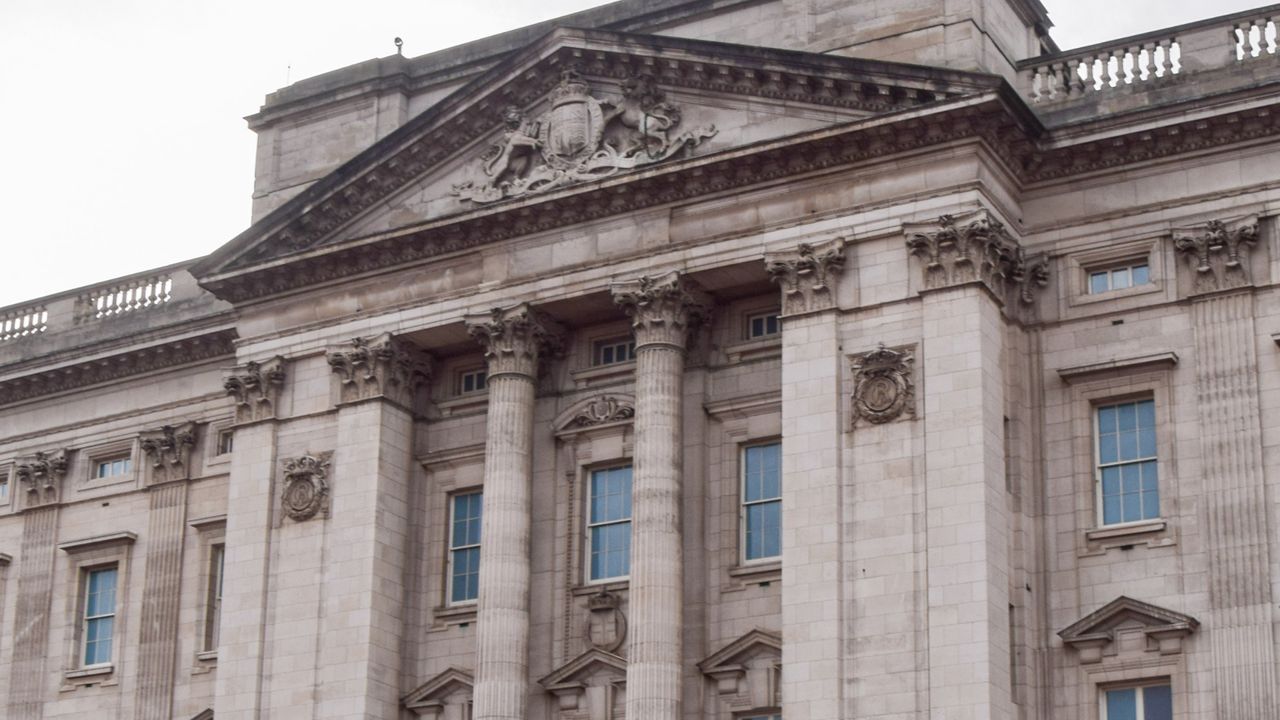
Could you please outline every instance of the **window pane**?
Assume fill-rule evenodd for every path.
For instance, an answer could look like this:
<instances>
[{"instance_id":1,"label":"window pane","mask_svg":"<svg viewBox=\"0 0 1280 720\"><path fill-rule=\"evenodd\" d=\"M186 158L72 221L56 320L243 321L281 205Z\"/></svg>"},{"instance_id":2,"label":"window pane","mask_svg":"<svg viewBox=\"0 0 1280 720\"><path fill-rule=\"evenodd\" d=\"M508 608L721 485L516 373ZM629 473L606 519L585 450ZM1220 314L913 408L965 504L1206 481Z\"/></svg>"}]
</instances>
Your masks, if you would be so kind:
<instances>
[{"instance_id":1,"label":"window pane","mask_svg":"<svg viewBox=\"0 0 1280 720\"><path fill-rule=\"evenodd\" d=\"M1142 496L1143 500L1142 519L1149 519L1160 517L1159 504L1159 497L1158 490L1145 491Z\"/></svg>"},{"instance_id":2,"label":"window pane","mask_svg":"<svg viewBox=\"0 0 1280 720\"><path fill-rule=\"evenodd\" d=\"M1092 294L1098 294L1108 291L1108 273L1104 272L1095 272L1090 274L1090 288L1089 292Z\"/></svg>"},{"instance_id":3,"label":"window pane","mask_svg":"<svg viewBox=\"0 0 1280 720\"><path fill-rule=\"evenodd\" d=\"M453 552L453 567L451 601L456 602L471 600L477 598L478 582L479 548L470 548Z\"/></svg>"},{"instance_id":4,"label":"window pane","mask_svg":"<svg viewBox=\"0 0 1280 720\"><path fill-rule=\"evenodd\" d=\"M1130 274L1128 268L1121 268L1113 271L1112 276L1112 289L1121 289L1130 287Z\"/></svg>"},{"instance_id":5,"label":"window pane","mask_svg":"<svg viewBox=\"0 0 1280 720\"><path fill-rule=\"evenodd\" d=\"M86 616L94 616L114 613L116 569L105 569L90 572L88 579L88 592L86 598Z\"/></svg>"},{"instance_id":6,"label":"window pane","mask_svg":"<svg viewBox=\"0 0 1280 720\"><path fill-rule=\"evenodd\" d=\"M1149 461L1141 464L1142 482L1142 490L1145 492L1154 492L1158 490L1158 470L1156 461Z\"/></svg>"},{"instance_id":7,"label":"window pane","mask_svg":"<svg viewBox=\"0 0 1280 720\"><path fill-rule=\"evenodd\" d=\"M1132 284L1136 286L1137 285L1147 284L1149 281L1149 267L1145 264L1132 266Z\"/></svg>"},{"instance_id":8,"label":"window pane","mask_svg":"<svg viewBox=\"0 0 1280 720\"><path fill-rule=\"evenodd\" d=\"M1114 690L1106 692L1106 700L1107 720L1137 720L1137 709L1136 690L1131 688L1120 690Z\"/></svg>"},{"instance_id":9,"label":"window pane","mask_svg":"<svg viewBox=\"0 0 1280 720\"><path fill-rule=\"evenodd\" d=\"M112 641L113 617L107 617L87 621L85 628L85 650L84 665L90 665L110 662Z\"/></svg>"},{"instance_id":10,"label":"window pane","mask_svg":"<svg viewBox=\"0 0 1280 720\"><path fill-rule=\"evenodd\" d=\"M1173 720L1171 686L1151 686L1143 689L1144 720Z\"/></svg>"},{"instance_id":11,"label":"window pane","mask_svg":"<svg viewBox=\"0 0 1280 720\"><path fill-rule=\"evenodd\" d=\"M1108 467L1102 469L1102 490L1104 497L1119 495L1121 491L1120 476L1120 467Z\"/></svg>"},{"instance_id":12,"label":"window pane","mask_svg":"<svg viewBox=\"0 0 1280 720\"><path fill-rule=\"evenodd\" d=\"M1110 496L1105 496L1103 500L1103 524L1112 524L1120 522L1122 517L1120 506L1120 495L1112 495Z\"/></svg>"},{"instance_id":13,"label":"window pane","mask_svg":"<svg viewBox=\"0 0 1280 720\"><path fill-rule=\"evenodd\" d=\"M1141 488L1141 464L1129 464L1120 466L1122 482L1122 492L1127 494L1140 492Z\"/></svg>"}]
</instances>

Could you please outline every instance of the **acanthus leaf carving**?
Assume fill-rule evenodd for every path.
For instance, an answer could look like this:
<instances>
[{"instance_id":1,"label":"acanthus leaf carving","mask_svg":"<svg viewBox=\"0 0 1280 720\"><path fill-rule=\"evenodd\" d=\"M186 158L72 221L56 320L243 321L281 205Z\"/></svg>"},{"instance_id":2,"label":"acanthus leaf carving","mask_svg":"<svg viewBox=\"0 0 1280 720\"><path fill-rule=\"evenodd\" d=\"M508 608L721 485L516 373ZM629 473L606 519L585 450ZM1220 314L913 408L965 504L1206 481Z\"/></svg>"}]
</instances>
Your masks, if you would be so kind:
<instances>
[{"instance_id":1,"label":"acanthus leaf carving","mask_svg":"<svg viewBox=\"0 0 1280 720\"><path fill-rule=\"evenodd\" d=\"M923 269L923 287L928 290L950 287L972 282L981 282L1009 309L1034 305L1037 291L1047 286L1050 278L1048 257L1041 255L1029 256L1003 223L993 218L983 209L958 216L944 214L931 223L906 226L906 244L909 254L919 258Z\"/></svg>"},{"instance_id":2,"label":"acanthus leaf carving","mask_svg":"<svg viewBox=\"0 0 1280 720\"><path fill-rule=\"evenodd\" d=\"M68 468L68 452L65 448L49 452L36 452L33 457L20 461L15 468L15 474L19 483L26 491L26 506L31 507L57 503L61 486Z\"/></svg>"},{"instance_id":3,"label":"acanthus leaf carving","mask_svg":"<svg viewBox=\"0 0 1280 720\"><path fill-rule=\"evenodd\" d=\"M140 435L140 447L150 461L150 476L148 484L154 484L173 481L190 479L190 456L196 441L196 422L187 422L176 426L165 425L158 430L145 432Z\"/></svg>"},{"instance_id":4,"label":"acanthus leaf carving","mask_svg":"<svg viewBox=\"0 0 1280 720\"><path fill-rule=\"evenodd\" d=\"M287 459L284 463L282 505L284 513L294 521L300 522L310 519L322 511L327 518L329 511L329 489L328 474L332 453L321 453L314 455L307 453L295 458Z\"/></svg>"},{"instance_id":5,"label":"acanthus leaf carving","mask_svg":"<svg viewBox=\"0 0 1280 720\"><path fill-rule=\"evenodd\" d=\"M794 252L772 253L765 256L766 270L771 280L780 286L783 302L783 315L789 315L832 308L835 304L836 284L843 273L846 260L845 251L846 241L842 236L819 244L801 243Z\"/></svg>"},{"instance_id":6,"label":"acanthus leaf carving","mask_svg":"<svg viewBox=\"0 0 1280 720\"><path fill-rule=\"evenodd\" d=\"M611 288L614 300L631 319L637 349L648 344L664 344L682 348L686 346L689 332L710 319L712 304L710 297L695 283L676 270L657 276L643 276L635 280L614 283Z\"/></svg>"},{"instance_id":7,"label":"acanthus leaf carving","mask_svg":"<svg viewBox=\"0 0 1280 720\"><path fill-rule=\"evenodd\" d=\"M886 423L905 415L913 417L915 413L915 387L912 371L915 355L906 348L891 349L880 343L876 349L853 358L852 425L860 419L876 424Z\"/></svg>"},{"instance_id":8,"label":"acanthus leaf carving","mask_svg":"<svg viewBox=\"0 0 1280 720\"><path fill-rule=\"evenodd\" d=\"M580 428L593 426L613 422L628 420L634 417L634 406L609 395L602 395L592 401L575 416L571 422L571 426Z\"/></svg>"},{"instance_id":9,"label":"acanthus leaf carving","mask_svg":"<svg viewBox=\"0 0 1280 720\"><path fill-rule=\"evenodd\" d=\"M1173 236L1174 248L1184 256L1194 272L1193 293L1200 293L1231 289L1251 284L1249 260L1258 240L1258 225L1256 217L1249 217L1232 221L1212 220L1202 226L1175 230Z\"/></svg>"},{"instance_id":10,"label":"acanthus leaf carving","mask_svg":"<svg viewBox=\"0 0 1280 720\"><path fill-rule=\"evenodd\" d=\"M286 380L285 361L283 357L277 356L263 363L251 361L242 366L234 368L224 380L224 390L236 399L236 422L241 423L274 417L278 398Z\"/></svg>"},{"instance_id":11,"label":"acanthus leaf carving","mask_svg":"<svg viewBox=\"0 0 1280 720\"><path fill-rule=\"evenodd\" d=\"M623 81L621 98L614 100L593 98L589 85L577 68L568 68L562 71L559 85L552 91L549 110L531 119L520 106L510 105L502 113L503 132L496 142L485 150L480 158L478 178L454 185L451 194L480 205L547 191L572 184L608 177L618 172L661 162L696 146L718 133L714 125L699 126L674 136L670 135L682 121L681 109L667 99L652 76L645 74L634 75Z\"/></svg>"},{"instance_id":12,"label":"acanthus leaf carving","mask_svg":"<svg viewBox=\"0 0 1280 720\"><path fill-rule=\"evenodd\" d=\"M487 313L469 315L464 319L468 332L484 349L490 378L504 374L515 374L530 377L537 377L540 358L558 356L563 352L564 330L554 319L525 302L509 307L492 309Z\"/></svg>"},{"instance_id":13,"label":"acanthus leaf carving","mask_svg":"<svg viewBox=\"0 0 1280 720\"><path fill-rule=\"evenodd\" d=\"M432 367L432 358L410 343L394 337L388 332L370 338L356 337L351 340L349 345L331 348L325 358L338 379L339 402L352 402L381 396L412 410L418 392L430 378Z\"/></svg>"}]
</instances>

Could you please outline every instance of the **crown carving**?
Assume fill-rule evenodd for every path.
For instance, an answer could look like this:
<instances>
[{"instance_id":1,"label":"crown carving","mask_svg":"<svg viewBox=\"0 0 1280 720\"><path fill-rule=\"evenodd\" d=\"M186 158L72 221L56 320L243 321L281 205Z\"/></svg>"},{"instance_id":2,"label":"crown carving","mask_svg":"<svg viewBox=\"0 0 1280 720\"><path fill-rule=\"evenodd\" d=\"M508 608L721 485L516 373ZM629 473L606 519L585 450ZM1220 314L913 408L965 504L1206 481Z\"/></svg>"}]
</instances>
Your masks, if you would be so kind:
<instances>
[{"instance_id":1,"label":"crown carving","mask_svg":"<svg viewBox=\"0 0 1280 720\"><path fill-rule=\"evenodd\" d=\"M327 518L329 511L329 492L328 473L330 466L331 453L321 453L316 455L306 454L285 461L283 471L282 506L285 514L294 521L300 522L310 519L322 511Z\"/></svg>"},{"instance_id":2,"label":"crown carving","mask_svg":"<svg viewBox=\"0 0 1280 720\"><path fill-rule=\"evenodd\" d=\"M68 467L68 450L60 449L52 452L36 452L34 456L18 463L15 469L17 480L26 492L26 506L31 507L50 504L58 502L60 488Z\"/></svg>"},{"instance_id":3,"label":"crown carving","mask_svg":"<svg viewBox=\"0 0 1280 720\"><path fill-rule=\"evenodd\" d=\"M801 243L795 251L765 254L766 270L771 280L781 288L784 316L832 308L835 304L836 286L843 274L846 260L845 253L846 241L842 236L832 240L817 244Z\"/></svg>"},{"instance_id":4,"label":"crown carving","mask_svg":"<svg viewBox=\"0 0 1280 720\"><path fill-rule=\"evenodd\" d=\"M888 348L881 342L875 350L854 357L852 364L854 383L852 395L852 420L856 423L860 418L875 424L887 423L904 415L915 416L915 388L912 372L914 353L905 348Z\"/></svg>"},{"instance_id":5,"label":"crown carving","mask_svg":"<svg viewBox=\"0 0 1280 720\"><path fill-rule=\"evenodd\" d=\"M224 380L224 388L229 395L234 397L236 405L236 423L242 423L274 417L277 401L286 379L285 362L283 357L277 356L263 363L252 361L233 369Z\"/></svg>"}]
</instances>

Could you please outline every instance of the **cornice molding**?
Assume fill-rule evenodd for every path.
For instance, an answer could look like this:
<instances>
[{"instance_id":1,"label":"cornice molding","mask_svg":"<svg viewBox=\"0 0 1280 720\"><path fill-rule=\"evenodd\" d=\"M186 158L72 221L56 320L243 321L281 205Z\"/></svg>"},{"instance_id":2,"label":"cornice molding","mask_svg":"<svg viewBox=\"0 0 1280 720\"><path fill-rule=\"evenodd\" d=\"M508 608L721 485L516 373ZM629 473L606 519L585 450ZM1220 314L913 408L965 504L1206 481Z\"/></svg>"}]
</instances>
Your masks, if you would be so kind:
<instances>
[{"instance_id":1,"label":"cornice molding","mask_svg":"<svg viewBox=\"0 0 1280 720\"><path fill-rule=\"evenodd\" d=\"M219 357L234 355L235 329L223 328L209 333L136 349L128 349L116 354L52 369L36 370L30 374L0 381L0 406L12 403L107 382L117 381L128 377Z\"/></svg>"}]
</instances>

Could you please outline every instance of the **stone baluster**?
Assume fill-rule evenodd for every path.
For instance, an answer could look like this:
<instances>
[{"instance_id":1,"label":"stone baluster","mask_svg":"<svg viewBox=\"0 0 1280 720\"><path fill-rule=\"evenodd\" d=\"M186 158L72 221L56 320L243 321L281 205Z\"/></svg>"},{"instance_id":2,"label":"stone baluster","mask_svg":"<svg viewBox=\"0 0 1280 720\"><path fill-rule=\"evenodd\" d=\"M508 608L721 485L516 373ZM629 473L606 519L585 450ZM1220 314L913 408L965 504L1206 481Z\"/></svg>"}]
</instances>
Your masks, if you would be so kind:
<instances>
[{"instance_id":1,"label":"stone baluster","mask_svg":"<svg viewBox=\"0 0 1280 720\"><path fill-rule=\"evenodd\" d=\"M484 497L478 586L475 677L473 699L475 720L525 720L528 694L527 679L528 670L532 440L536 381L540 359L559 352L562 332L554 321L526 304L465 318L469 333L484 347L488 366L487 384L489 396L484 473Z\"/></svg>"},{"instance_id":2,"label":"stone baluster","mask_svg":"<svg viewBox=\"0 0 1280 720\"><path fill-rule=\"evenodd\" d=\"M681 406L686 345L689 329L704 320L710 306L700 289L674 271L664 275L615 284L612 289L614 299L631 318L636 344L636 384L632 538L630 577L630 623L628 653L626 717L650 720L676 720L681 717L683 593L683 545L681 534L682 437Z\"/></svg>"}]
</instances>

